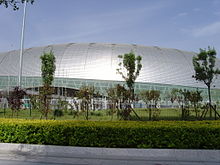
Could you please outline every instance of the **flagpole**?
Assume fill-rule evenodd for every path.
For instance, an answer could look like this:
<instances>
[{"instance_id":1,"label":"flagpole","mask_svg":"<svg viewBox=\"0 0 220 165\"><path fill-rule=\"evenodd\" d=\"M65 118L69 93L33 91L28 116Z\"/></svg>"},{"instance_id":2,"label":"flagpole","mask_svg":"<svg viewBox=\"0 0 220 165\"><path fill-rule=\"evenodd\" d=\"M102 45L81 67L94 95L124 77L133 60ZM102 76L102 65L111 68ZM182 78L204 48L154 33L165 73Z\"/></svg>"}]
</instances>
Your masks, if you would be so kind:
<instances>
[{"instance_id":1,"label":"flagpole","mask_svg":"<svg viewBox=\"0 0 220 165\"><path fill-rule=\"evenodd\" d=\"M23 61L23 57L24 41L24 32L25 28L26 12L26 4L27 4L26 0L24 2L23 18L22 25L21 37L20 46L20 55L19 70L18 85L19 88L23 87L22 86L22 82L21 84L22 80L22 73Z\"/></svg>"}]
</instances>

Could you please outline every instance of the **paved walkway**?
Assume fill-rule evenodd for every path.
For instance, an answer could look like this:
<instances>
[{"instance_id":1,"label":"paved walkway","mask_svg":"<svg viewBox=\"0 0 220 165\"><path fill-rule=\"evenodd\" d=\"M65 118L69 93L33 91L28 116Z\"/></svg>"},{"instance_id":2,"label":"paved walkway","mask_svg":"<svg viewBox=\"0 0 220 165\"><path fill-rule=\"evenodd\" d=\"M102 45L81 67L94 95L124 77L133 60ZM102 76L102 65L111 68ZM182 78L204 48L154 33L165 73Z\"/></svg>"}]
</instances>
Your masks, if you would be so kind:
<instances>
[{"instance_id":1,"label":"paved walkway","mask_svg":"<svg viewBox=\"0 0 220 165\"><path fill-rule=\"evenodd\" d=\"M60 146L39 145L19 144L0 143L0 164L3 165L52 165L50 164L59 165L87 165L118 165L159 165L220 165L220 150L188 150L166 149L127 149L105 148L76 147Z\"/></svg>"}]
</instances>

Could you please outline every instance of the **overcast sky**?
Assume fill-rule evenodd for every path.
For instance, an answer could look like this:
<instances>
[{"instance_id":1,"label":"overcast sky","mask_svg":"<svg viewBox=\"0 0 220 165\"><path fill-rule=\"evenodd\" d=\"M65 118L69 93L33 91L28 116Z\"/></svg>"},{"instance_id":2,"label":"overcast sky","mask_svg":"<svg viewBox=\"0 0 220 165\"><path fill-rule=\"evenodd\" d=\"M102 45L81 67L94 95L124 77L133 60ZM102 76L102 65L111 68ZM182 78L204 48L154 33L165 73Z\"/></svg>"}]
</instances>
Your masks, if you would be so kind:
<instances>
[{"instance_id":1,"label":"overcast sky","mask_svg":"<svg viewBox=\"0 0 220 165\"><path fill-rule=\"evenodd\" d=\"M198 52L200 48L207 48L208 45L215 47L218 53L218 57L220 57L220 0L35 0L35 4L27 6L27 14L25 36L25 48L54 44L76 42L82 43L86 42L111 43L122 43L139 44L149 46L156 46ZM0 36L0 52L19 49L21 32L22 18L22 5L19 11L15 11L11 8L6 9L0 5Z\"/></svg>"}]
</instances>

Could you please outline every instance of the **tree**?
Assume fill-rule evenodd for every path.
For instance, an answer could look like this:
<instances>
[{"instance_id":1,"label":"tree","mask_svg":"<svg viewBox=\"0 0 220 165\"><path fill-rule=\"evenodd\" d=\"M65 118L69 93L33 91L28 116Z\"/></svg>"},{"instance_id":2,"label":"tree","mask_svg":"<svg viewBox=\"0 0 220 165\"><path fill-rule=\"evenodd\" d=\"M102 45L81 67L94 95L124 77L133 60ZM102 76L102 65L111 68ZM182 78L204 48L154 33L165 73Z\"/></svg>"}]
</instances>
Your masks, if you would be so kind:
<instances>
[{"instance_id":1,"label":"tree","mask_svg":"<svg viewBox=\"0 0 220 165\"><path fill-rule=\"evenodd\" d=\"M34 0L0 0L0 5L2 5L7 8L10 6L14 9L12 10L18 10L19 9L19 5L20 3L24 3L25 1L32 4L34 3Z\"/></svg>"},{"instance_id":2,"label":"tree","mask_svg":"<svg viewBox=\"0 0 220 165\"><path fill-rule=\"evenodd\" d=\"M12 111L12 116L14 116L14 111L15 113L16 111L18 116L18 111L21 109L21 105L23 104L22 100L23 98L26 94L26 92L22 89L18 88L20 87L15 87L13 91L10 92L8 97L7 98L9 105Z\"/></svg>"},{"instance_id":3,"label":"tree","mask_svg":"<svg viewBox=\"0 0 220 165\"><path fill-rule=\"evenodd\" d=\"M191 91L189 95L189 98L188 98L191 103L191 105L192 103L196 114L196 117L199 117L198 105L200 101L201 102L203 99L201 95L202 91L196 90L198 91Z\"/></svg>"},{"instance_id":4,"label":"tree","mask_svg":"<svg viewBox=\"0 0 220 165\"><path fill-rule=\"evenodd\" d=\"M130 94L128 90L123 86L119 84L116 85L116 86L107 90L108 97L110 100L112 104L111 108L110 106L112 117L113 118L114 109L117 109L117 114L118 118L120 115L124 120L128 120L130 116L131 109L125 108L128 103L128 99Z\"/></svg>"},{"instance_id":5,"label":"tree","mask_svg":"<svg viewBox=\"0 0 220 165\"><path fill-rule=\"evenodd\" d=\"M168 95L168 99L170 100L173 105L175 101L179 104L179 107L183 105L184 101L183 103L184 99L182 94L182 90L181 89L173 88Z\"/></svg>"},{"instance_id":6,"label":"tree","mask_svg":"<svg viewBox=\"0 0 220 165\"><path fill-rule=\"evenodd\" d=\"M122 58L122 62L118 63L119 67L117 70L117 74L118 72L126 82L127 85L131 94L131 99L133 102L134 98L134 85L135 81L139 75L141 70L142 66L141 62L142 58L141 56L134 56L136 55L132 52L130 52L130 53L118 56L121 60Z\"/></svg>"},{"instance_id":7,"label":"tree","mask_svg":"<svg viewBox=\"0 0 220 165\"><path fill-rule=\"evenodd\" d=\"M154 90L145 90L147 91L142 91L140 94L141 99L148 105L149 111L149 120L153 119L152 118L152 108L154 109L154 117L158 116L159 115L155 115L155 113L159 112L157 108L157 104L160 99L160 91Z\"/></svg>"},{"instance_id":8,"label":"tree","mask_svg":"<svg viewBox=\"0 0 220 165\"><path fill-rule=\"evenodd\" d=\"M92 107L92 100L94 97L95 92L95 88L94 87L86 86L82 86L78 92L77 96L78 96L79 99L81 99L81 109L84 111L86 111L86 116L85 114L86 120L90 119L88 118L89 114L89 109L93 108Z\"/></svg>"},{"instance_id":9,"label":"tree","mask_svg":"<svg viewBox=\"0 0 220 165\"><path fill-rule=\"evenodd\" d=\"M42 76L43 86L40 90L40 99L42 103L40 110L45 117L47 119L49 111L49 106L51 98L51 96L53 92L53 90L51 86L54 79L54 75L56 67L55 64L55 57L52 51L48 52L50 53L45 53L40 57L41 59L42 64L41 67Z\"/></svg>"},{"instance_id":10,"label":"tree","mask_svg":"<svg viewBox=\"0 0 220 165\"><path fill-rule=\"evenodd\" d=\"M172 104L173 105L175 101L179 100L178 99L178 94L179 90L175 88L173 88L169 94L168 97L170 100Z\"/></svg>"},{"instance_id":11,"label":"tree","mask_svg":"<svg viewBox=\"0 0 220 165\"><path fill-rule=\"evenodd\" d=\"M33 4L34 2L34 0L0 0L0 5L2 5L7 8L10 6L14 9L12 10L18 10L19 8L19 4L24 3L26 1L28 3L29 3Z\"/></svg>"},{"instance_id":12,"label":"tree","mask_svg":"<svg viewBox=\"0 0 220 165\"><path fill-rule=\"evenodd\" d=\"M190 115L189 103L190 91L185 89L181 90L183 89L179 89L179 94L180 94L179 98L179 102L183 105L181 105L182 113L182 119L184 119L184 120L188 118Z\"/></svg>"},{"instance_id":13,"label":"tree","mask_svg":"<svg viewBox=\"0 0 220 165\"><path fill-rule=\"evenodd\" d=\"M169 96L170 100L172 103L172 105L175 101L178 102L179 106L181 107L182 113L182 119L186 119L188 118L190 114L188 113L190 112L189 109L189 101L191 100L189 100L191 92L189 90L183 89L184 90L180 89L173 88L171 91L170 95Z\"/></svg>"},{"instance_id":14,"label":"tree","mask_svg":"<svg viewBox=\"0 0 220 165\"><path fill-rule=\"evenodd\" d=\"M216 52L214 48L208 47L208 50L204 49L200 49L200 53L193 57L193 64L195 72L195 73L192 77L199 81L203 82L207 87L208 91L209 102L210 112L210 117L211 115L211 108L212 104L211 97L211 92L210 92L214 77L215 78L217 78L217 75L220 74L220 70L219 69L215 67L216 57Z\"/></svg>"},{"instance_id":15,"label":"tree","mask_svg":"<svg viewBox=\"0 0 220 165\"><path fill-rule=\"evenodd\" d=\"M111 87L113 88L108 88L106 91L108 96L108 100L110 112L109 114L111 115L111 120L113 119L113 115L114 115L116 109L118 110L117 106L118 102L117 92L117 88L115 87Z\"/></svg>"},{"instance_id":16,"label":"tree","mask_svg":"<svg viewBox=\"0 0 220 165\"><path fill-rule=\"evenodd\" d=\"M142 58L141 56L134 56L136 55L132 52L130 52L130 53L118 56L119 59L122 59L122 62L119 62L119 68L117 69L116 70L118 74L120 74L125 81L129 90L128 89L129 97L127 98L129 103L129 104L126 105L125 110L127 110L123 112L129 112L133 111L137 118L140 120L140 118L137 114L132 108L131 106L131 102L133 102L135 98L134 95L134 85L135 81L139 75L141 70L142 66L141 62Z\"/></svg>"}]
</instances>

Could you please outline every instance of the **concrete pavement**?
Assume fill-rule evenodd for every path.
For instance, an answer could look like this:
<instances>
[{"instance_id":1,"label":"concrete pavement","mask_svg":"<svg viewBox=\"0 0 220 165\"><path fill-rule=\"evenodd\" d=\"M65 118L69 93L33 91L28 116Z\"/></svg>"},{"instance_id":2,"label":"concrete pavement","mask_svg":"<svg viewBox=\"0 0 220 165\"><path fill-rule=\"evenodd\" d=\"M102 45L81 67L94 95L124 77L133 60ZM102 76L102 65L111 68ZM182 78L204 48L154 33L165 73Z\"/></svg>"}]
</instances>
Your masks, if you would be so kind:
<instances>
[{"instance_id":1,"label":"concrete pavement","mask_svg":"<svg viewBox=\"0 0 220 165\"><path fill-rule=\"evenodd\" d=\"M20 144L0 143L0 165L40 165L47 165L51 164L58 165L62 164L65 165L71 165L75 164L83 165L87 164L92 165L109 165L114 164L125 165L133 165L131 164L140 165L220 165L220 150L188 150L166 149L132 149L110 148L102 148L80 147L59 146L41 145Z\"/></svg>"}]
</instances>

